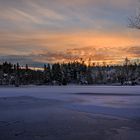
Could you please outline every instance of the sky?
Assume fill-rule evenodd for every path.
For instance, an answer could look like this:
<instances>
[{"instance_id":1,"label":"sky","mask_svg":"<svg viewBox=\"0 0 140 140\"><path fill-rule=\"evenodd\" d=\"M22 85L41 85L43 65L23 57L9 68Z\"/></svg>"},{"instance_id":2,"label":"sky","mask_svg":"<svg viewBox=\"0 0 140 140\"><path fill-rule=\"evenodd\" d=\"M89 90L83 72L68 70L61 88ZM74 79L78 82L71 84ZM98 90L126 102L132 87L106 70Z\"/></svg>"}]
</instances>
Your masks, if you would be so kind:
<instances>
[{"instance_id":1,"label":"sky","mask_svg":"<svg viewBox=\"0 0 140 140\"><path fill-rule=\"evenodd\" d=\"M0 0L0 61L9 61L13 63L19 62L24 66L27 62L30 66L37 67L41 67L44 63L65 62L77 60L82 58L86 61L91 60L92 62L99 63L105 62L111 64L118 63L122 63L127 56L130 59L140 59L140 30L132 29L128 27L128 18L138 13L140 9L140 0L71 0Z\"/></svg>"}]
</instances>

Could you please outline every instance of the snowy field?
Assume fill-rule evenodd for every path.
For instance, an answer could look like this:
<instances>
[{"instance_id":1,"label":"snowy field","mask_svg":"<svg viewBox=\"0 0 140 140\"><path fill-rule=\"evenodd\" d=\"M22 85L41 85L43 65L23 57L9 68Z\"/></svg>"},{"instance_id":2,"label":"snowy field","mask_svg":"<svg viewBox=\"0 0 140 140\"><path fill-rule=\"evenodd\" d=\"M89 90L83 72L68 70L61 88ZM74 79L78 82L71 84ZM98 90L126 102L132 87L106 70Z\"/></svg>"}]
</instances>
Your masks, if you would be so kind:
<instances>
[{"instance_id":1,"label":"snowy field","mask_svg":"<svg viewBox=\"0 0 140 140\"><path fill-rule=\"evenodd\" d=\"M0 91L0 97L31 97L43 99L54 99L60 101L70 102L72 103L68 106L74 109L80 109L84 111L93 112L98 111L96 112L107 114L107 115L112 113L112 110L116 115L121 116L125 115L129 117L133 116L140 117L140 86L121 86L123 87L117 86L41 86L39 87L32 86L28 87L24 87L14 88L16 87L8 88L1 88ZM102 110L102 112L99 111ZM119 112L122 111L122 113ZM127 112L126 114L124 113Z\"/></svg>"},{"instance_id":2,"label":"snowy field","mask_svg":"<svg viewBox=\"0 0 140 140\"><path fill-rule=\"evenodd\" d=\"M0 140L7 140L12 139L17 140L19 139L24 140L45 140L61 140L65 139L70 140L91 140L95 139L108 140L129 140L133 139L138 140L140 139L140 86L75 86L30 86L26 87L21 87L17 88L13 87L0 87Z\"/></svg>"}]
</instances>

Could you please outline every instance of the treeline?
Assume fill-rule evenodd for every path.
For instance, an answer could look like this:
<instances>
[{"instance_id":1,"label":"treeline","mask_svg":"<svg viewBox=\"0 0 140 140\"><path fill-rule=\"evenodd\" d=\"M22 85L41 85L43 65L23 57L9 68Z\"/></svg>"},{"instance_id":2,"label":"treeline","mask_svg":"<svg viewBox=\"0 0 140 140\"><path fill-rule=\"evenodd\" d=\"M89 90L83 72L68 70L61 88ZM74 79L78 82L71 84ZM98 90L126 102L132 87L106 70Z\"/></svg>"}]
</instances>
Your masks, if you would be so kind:
<instances>
[{"instance_id":1,"label":"treeline","mask_svg":"<svg viewBox=\"0 0 140 140\"><path fill-rule=\"evenodd\" d=\"M13 85L17 86L22 85L28 85L32 84L37 85L61 85L74 84L85 85L102 84L113 85L111 84L118 85L133 85L140 84L140 64L134 63L130 63L126 60L124 64L125 65L108 66L110 65L98 66L91 65L87 66L84 62L74 62L59 64L61 63L49 64L45 64L42 70L34 70L29 68L27 63L25 67L21 67L19 63L15 64L13 64L6 62L0 64L0 85Z\"/></svg>"}]
</instances>

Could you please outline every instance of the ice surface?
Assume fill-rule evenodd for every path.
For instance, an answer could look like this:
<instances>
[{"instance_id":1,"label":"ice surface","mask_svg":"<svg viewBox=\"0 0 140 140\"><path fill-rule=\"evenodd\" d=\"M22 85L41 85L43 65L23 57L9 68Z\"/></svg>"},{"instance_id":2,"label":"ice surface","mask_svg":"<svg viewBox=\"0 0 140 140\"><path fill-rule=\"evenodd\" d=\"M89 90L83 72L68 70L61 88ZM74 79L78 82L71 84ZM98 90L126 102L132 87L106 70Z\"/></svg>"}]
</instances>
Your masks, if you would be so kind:
<instances>
[{"instance_id":1,"label":"ice surface","mask_svg":"<svg viewBox=\"0 0 140 140\"><path fill-rule=\"evenodd\" d=\"M21 87L17 88L13 87L1 87L0 90L0 140L35 140L33 139L46 140L78 140L76 139L84 140L88 139L89 140L121 140L119 139L128 140L140 140L140 86L130 86L124 87L116 86L38 86L28 86L26 87Z\"/></svg>"},{"instance_id":2,"label":"ice surface","mask_svg":"<svg viewBox=\"0 0 140 140\"><path fill-rule=\"evenodd\" d=\"M74 110L92 113L103 114L118 116L131 117L140 117L140 86L29 86L31 87L26 86L28 87L11 88L13 87L5 88L0 88L0 97L18 97L22 96L39 98L44 99L50 99L67 102L65 106L67 108Z\"/></svg>"},{"instance_id":3,"label":"ice surface","mask_svg":"<svg viewBox=\"0 0 140 140\"><path fill-rule=\"evenodd\" d=\"M37 93L39 96L40 95L48 93L54 93L52 94L59 93L94 93L111 94L140 94L140 86L28 86L30 87L26 86L28 87L21 87L17 88L12 87L6 88L7 87L0 88L0 97L7 96L16 96L29 95L29 94L33 96ZM40 91L41 91L41 94L38 94Z\"/></svg>"}]
</instances>

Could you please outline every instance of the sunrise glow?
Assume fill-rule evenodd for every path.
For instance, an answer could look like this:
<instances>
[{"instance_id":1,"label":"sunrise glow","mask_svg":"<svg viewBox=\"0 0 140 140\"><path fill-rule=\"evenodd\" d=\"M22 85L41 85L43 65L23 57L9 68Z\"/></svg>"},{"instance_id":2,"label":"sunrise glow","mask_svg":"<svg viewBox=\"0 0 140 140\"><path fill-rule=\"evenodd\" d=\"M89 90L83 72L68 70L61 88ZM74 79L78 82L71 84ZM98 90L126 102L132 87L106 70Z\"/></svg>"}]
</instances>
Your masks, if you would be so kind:
<instances>
[{"instance_id":1,"label":"sunrise glow","mask_svg":"<svg viewBox=\"0 0 140 140\"><path fill-rule=\"evenodd\" d=\"M33 0L13 0L15 1L8 0L0 1L0 57L2 61L11 61L14 63L18 61L22 64L26 64L28 62L31 66L35 66L37 67L42 65L43 63L66 62L81 58L86 61L90 59L94 62L106 62L110 64L115 63L120 63L127 57L131 59L139 59L140 55L140 33L138 30L129 28L128 25L128 17L135 14L139 6L139 2L136 0L124 0L123 2L119 0L117 2L113 0L109 1L105 0L78 0L74 1L58 0L39 0L41 1Z\"/></svg>"}]
</instances>

